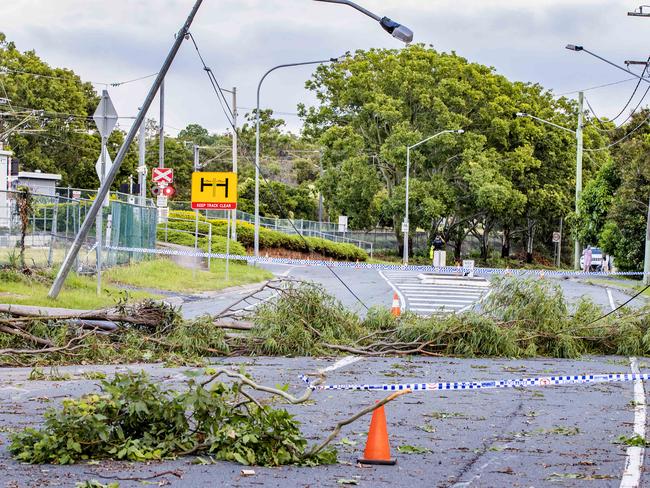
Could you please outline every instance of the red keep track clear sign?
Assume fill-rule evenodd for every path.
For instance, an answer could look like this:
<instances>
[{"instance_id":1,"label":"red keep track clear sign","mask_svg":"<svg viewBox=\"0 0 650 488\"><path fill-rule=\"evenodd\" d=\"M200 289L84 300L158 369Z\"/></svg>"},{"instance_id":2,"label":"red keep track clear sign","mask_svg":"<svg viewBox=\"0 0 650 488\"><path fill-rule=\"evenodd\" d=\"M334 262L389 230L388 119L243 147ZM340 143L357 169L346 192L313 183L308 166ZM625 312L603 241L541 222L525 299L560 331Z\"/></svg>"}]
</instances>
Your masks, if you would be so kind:
<instances>
[{"instance_id":1,"label":"red keep track clear sign","mask_svg":"<svg viewBox=\"0 0 650 488\"><path fill-rule=\"evenodd\" d=\"M169 168L154 168L152 174L152 178L153 182L160 183L173 183L173 169Z\"/></svg>"}]
</instances>

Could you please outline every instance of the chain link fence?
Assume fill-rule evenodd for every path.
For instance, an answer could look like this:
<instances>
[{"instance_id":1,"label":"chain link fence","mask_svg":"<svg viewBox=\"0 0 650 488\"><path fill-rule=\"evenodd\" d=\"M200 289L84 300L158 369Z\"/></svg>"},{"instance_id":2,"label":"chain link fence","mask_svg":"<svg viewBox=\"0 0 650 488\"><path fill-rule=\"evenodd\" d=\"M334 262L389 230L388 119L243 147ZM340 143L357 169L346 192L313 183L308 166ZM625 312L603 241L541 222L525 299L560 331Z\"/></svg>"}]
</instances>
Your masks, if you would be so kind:
<instances>
[{"instance_id":1,"label":"chain link fence","mask_svg":"<svg viewBox=\"0 0 650 488\"><path fill-rule=\"evenodd\" d=\"M92 192L88 191L81 198L66 197L67 192L59 192L55 195L32 194L33 202L33 209L29 216L29 223L25 231L25 261L28 266L45 267L55 267L61 264L92 204ZM130 203L120 195L111 194L108 205L102 208L102 215L104 248L109 245L136 248L155 248L156 240L157 211L155 207ZM21 236L23 230L17 204L17 191L0 191L0 265L17 265ZM74 265L77 272L94 271L96 265L97 249L97 229L95 221ZM106 267L146 259L144 254L109 251L103 250L103 262Z\"/></svg>"}]
</instances>

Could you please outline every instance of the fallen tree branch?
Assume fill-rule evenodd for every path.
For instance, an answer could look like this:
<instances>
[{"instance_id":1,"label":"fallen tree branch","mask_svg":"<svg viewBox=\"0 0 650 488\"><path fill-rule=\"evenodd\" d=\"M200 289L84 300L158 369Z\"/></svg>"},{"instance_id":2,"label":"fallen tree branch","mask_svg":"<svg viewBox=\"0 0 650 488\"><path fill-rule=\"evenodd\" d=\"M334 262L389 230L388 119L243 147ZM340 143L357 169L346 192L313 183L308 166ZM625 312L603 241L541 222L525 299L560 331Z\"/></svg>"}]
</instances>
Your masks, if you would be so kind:
<instances>
[{"instance_id":1,"label":"fallen tree branch","mask_svg":"<svg viewBox=\"0 0 650 488\"><path fill-rule=\"evenodd\" d=\"M21 329L5 325L0 325L0 331L5 333L18 336L38 344L50 347L54 347L54 344L50 340L40 338L29 333Z\"/></svg>"},{"instance_id":2,"label":"fallen tree branch","mask_svg":"<svg viewBox=\"0 0 650 488\"><path fill-rule=\"evenodd\" d=\"M246 322L221 323L220 323L213 322L215 327L224 329L241 330L248 331L254 329L254 324Z\"/></svg>"},{"instance_id":3,"label":"fallen tree branch","mask_svg":"<svg viewBox=\"0 0 650 488\"><path fill-rule=\"evenodd\" d=\"M179 470L171 471L173 470L170 470L158 473L149 476L144 477L136 476L131 477L109 476L103 475L98 473L88 472L83 473L92 476L96 476L104 479L124 481L144 481L153 479L162 476L169 475L173 475L180 479L182 479L183 472Z\"/></svg>"},{"instance_id":4,"label":"fallen tree branch","mask_svg":"<svg viewBox=\"0 0 650 488\"><path fill-rule=\"evenodd\" d=\"M383 406L389 402L405 394L413 392L408 388L407 390L396 392L386 397L378 402L366 407L352 416L342 421L338 422L334 429L326 439L322 443L315 446L305 455L304 454L303 459L314 456L324 449L328 445L337 437L343 427L355 421L361 417Z\"/></svg>"},{"instance_id":5,"label":"fallen tree branch","mask_svg":"<svg viewBox=\"0 0 650 488\"><path fill-rule=\"evenodd\" d=\"M311 387L307 387L302 395L298 397L294 396L287 392L282 390L258 384L246 376L240 373L237 373L231 370L221 368L216 370L212 376L200 385L204 387L222 375L237 379L243 384L244 384L255 390L260 391L282 397L290 403L293 404L298 404L306 402L312 395L315 387L323 383L325 378L323 374L317 374L318 378L313 382L311 383Z\"/></svg>"},{"instance_id":6,"label":"fallen tree branch","mask_svg":"<svg viewBox=\"0 0 650 488\"><path fill-rule=\"evenodd\" d=\"M0 349L0 356L4 355L19 354L35 354L59 352L70 352L85 346L83 344L73 345L74 344L81 341L95 332L97 330L92 330L70 340L66 345L58 347L51 347L39 349Z\"/></svg>"}]
</instances>

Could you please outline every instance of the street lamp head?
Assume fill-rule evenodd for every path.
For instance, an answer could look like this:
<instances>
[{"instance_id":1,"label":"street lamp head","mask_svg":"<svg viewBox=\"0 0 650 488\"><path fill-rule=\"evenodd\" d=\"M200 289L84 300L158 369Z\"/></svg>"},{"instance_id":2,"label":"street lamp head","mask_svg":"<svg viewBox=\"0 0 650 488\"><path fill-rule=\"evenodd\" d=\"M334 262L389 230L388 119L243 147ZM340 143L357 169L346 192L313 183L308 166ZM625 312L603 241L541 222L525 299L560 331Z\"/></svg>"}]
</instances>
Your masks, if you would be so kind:
<instances>
[{"instance_id":1,"label":"street lamp head","mask_svg":"<svg viewBox=\"0 0 650 488\"><path fill-rule=\"evenodd\" d=\"M465 131L462 129L459 129L455 131L457 134L463 134Z\"/></svg>"},{"instance_id":2,"label":"street lamp head","mask_svg":"<svg viewBox=\"0 0 650 488\"><path fill-rule=\"evenodd\" d=\"M395 38L407 44L411 43L413 39L413 32L408 28L394 21L387 17L383 17L379 22L383 29L389 33Z\"/></svg>"},{"instance_id":3,"label":"street lamp head","mask_svg":"<svg viewBox=\"0 0 650 488\"><path fill-rule=\"evenodd\" d=\"M519 112L517 112L516 115L518 117L527 117L528 115L527 113Z\"/></svg>"},{"instance_id":4,"label":"street lamp head","mask_svg":"<svg viewBox=\"0 0 650 488\"><path fill-rule=\"evenodd\" d=\"M577 51L576 52L584 50L583 46L568 44L567 46L566 44L566 49L573 51Z\"/></svg>"}]
</instances>

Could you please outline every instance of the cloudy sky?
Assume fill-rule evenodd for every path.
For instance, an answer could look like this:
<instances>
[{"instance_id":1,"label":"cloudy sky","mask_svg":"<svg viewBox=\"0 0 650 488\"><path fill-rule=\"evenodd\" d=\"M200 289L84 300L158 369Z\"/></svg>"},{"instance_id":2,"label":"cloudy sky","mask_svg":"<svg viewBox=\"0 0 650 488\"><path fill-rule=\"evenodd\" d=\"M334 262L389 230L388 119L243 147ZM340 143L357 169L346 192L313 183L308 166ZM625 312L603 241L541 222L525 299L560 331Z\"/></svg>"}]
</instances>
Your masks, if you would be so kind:
<instances>
[{"instance_id":1,"label":"cloudy sky","mask_svg":"<svg viewBox=\"0 0 650 488\"><path fill-rule=\"evenodd\" d=\"M559 94L630 78L630 76L587 55L564 50L566 43L582 44L590 50L621 64L627 59L646 59L650 53L641 46L650 33L650 18L627 17L626 13L639 7L639 0L358 0L365 7L409 26L415 33L415 41L433 45L437 50L456 52L470 60L489 65L513 80L537 82ZM0 2L0 30L22 50L33 49L51 65L72 68L86 80L96 82L99 91L104 83L124 81L156 72L195 0L7 0ZM254 106L256 85L261 75L273 65L333 57L350 50L378 47L400 48L400 43L384 33L376 23L349 7L308 0L205 0L191 29L207 62L223 87L237 86L242 114ZM191 43L185 41L166 81L166 131L173 134L190 123L197 122L213 131L223 131L228 125ZM314 98L304 88L304 81L312 74L311 66L277 71L266 80L262 94L262 105L282 114L291 129L299 129L300 122L295 115L297 102L314 103ZM598 115L615 115L628 98L636 82L630 81L609 87L587 91L587 96ZM108 89L121 116L133 116L151 84L152 78ZM120 125L128 128L129 121L124 119Z\"/></svg>"}]
</instances>

